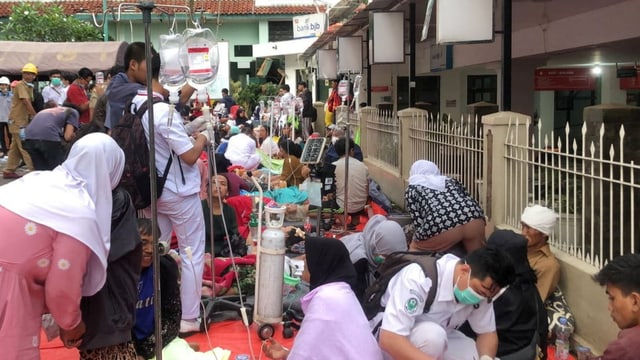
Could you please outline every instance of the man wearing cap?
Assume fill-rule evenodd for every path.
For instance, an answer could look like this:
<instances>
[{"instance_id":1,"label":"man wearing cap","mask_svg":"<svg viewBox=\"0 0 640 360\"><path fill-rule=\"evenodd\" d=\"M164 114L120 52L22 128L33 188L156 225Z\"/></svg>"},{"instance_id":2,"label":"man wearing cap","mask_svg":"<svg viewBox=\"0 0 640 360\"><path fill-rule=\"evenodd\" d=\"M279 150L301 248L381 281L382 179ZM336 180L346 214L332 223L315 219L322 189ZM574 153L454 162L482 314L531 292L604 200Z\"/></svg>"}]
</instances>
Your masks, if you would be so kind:
<instances>
[{"instance_id":1,"label":"man wearing cap","mask_svg":"<svg viewBox=\"0 0 640 360\"><path fill-rule=\"evenodd\" d=\"M22 80L15 86L9 118L10 119L9 130L12 136L12 141L9 151L7 164L3 172L3 178L8 179L13 179L21 177L15 172L22 159L30 172L34 169L32 161L27 151L23 148L20 136L20 131L25 128L36 113L32 103L34 95L33 82L37 74L37 67L31 63L26 63L22 70Z\"/></svg>"},{"instance_id":2,"label":"man wearing cap","mask_svg":"<svg viewBox=\"0 0 640 360\"><path fill-rule=\"evenodd\" d=\"M10 89L10 81L5 75L0 78L0 151L1 149L0 159L4 159L7 155L11 136L8 130L8 122L12 99L12 93Z\"/></svg>"},{"instance_id":3,"label":"man wearing cap","mask_svg":"<svg viewBox=\"0 0 640 360\"><path fill-rule=\"evenodd\" d=\"M528 245L528 251L527 255L529 263L536 273L537 277L537 287L543 301L546 301L555 290L558 284L560 275L560 265L552 252L548 243L549 236L553 231L558 215L551 209L538 205L526 207L521 216L522 235L527 239Z\"/></svg>"}]
</instances>

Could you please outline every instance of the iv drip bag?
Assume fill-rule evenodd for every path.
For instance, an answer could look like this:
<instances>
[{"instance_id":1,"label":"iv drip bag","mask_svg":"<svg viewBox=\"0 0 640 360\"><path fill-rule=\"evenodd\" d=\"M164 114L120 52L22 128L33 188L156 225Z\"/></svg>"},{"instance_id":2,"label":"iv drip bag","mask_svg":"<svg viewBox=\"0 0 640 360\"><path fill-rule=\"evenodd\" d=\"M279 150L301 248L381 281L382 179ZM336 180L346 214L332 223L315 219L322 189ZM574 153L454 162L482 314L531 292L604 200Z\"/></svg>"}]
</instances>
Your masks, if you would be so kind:
<instances>
[{"instance_id":1,"label":"iv drip bag","mask_svg":"<svg viewBox=\"0 0 640 360\"><path fill-rule=\"evenodd\" d=\"M176 92L184 86L187 80L185 74L182 64L185 62L180 60L180 50L183 45L183 37L179 34L171 34L169 35L160 35L160 50L161 64L159 76L159 81L165 88L171 92Z\"/></svg>"},{"instance_id":2,"label":"iv drip bag","mask_svg":"<svg viewBox=\"0 0 640 360\"><path fill-rule=\"evenodd\" d=\"M355 99L356 98L358 98L360 93L362 76L361 75L357 75L354 80L353 89Z\"/></svg>"},{"instance_id":3,"label":"iv drip bag","mask_svg":"<svg viewBox=\"0 0 640 360\"><path fill-rule=\"evenodd\" d=\"M181 49L181 59L186 59L186 62L182 64L185 69L188 84L198 90L206 88L214 82L217 75L219 63L219 54L216 40L212 31L207 28L199 29L187 29L184 33L184 44Z\"/></svg>"},{"instance_id":4,"label":"iv drip bag","mask_svg":"<svg viewBox=\"0 0 640 360\"><path fill-rule=\"evenodd\" d=\"M350 85L349 80L341 80L338 84L338 89L337 87L338 95L342 98L343 102L344 102L349 95L349 89Z\"/></svg>"}]
</instances>

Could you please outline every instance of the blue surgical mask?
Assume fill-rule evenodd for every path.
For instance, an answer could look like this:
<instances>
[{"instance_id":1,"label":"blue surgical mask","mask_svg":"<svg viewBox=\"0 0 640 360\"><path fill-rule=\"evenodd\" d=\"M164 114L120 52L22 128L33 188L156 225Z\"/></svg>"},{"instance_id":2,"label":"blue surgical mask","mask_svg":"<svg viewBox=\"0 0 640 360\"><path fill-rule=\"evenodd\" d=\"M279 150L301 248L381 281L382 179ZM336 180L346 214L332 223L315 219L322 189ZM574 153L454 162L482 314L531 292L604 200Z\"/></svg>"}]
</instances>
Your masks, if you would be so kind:
<instances>
[{"instance_id":1,"label":"blue surgical mask","mask_svg":"<svg viewBox=\"0 0 640 360\"><path fill-rule=\"evenodd\" d=\"M454 287L454 295L459 303L467 305L475 305L479 304L483 300L485 300L485 298L477 293L473 290L469 283L470 281L470 274L469 272L468 284L466 290L460 290L458 287L459 276Z\"/></svg>"},{"instance_id":2,"label":"blue surgical mask","mask_svg":"<svg viewBox=\"0 0 640 360\"><path fill-rule=\"evenodd\" d=\"M62 83L60 78L52 78L51 80L51 84L56 87L60 86L61 84Z\"/></svg>"},{"instance_id":3,"label":"blue surgical mask","mask_svg":"<svg viewBox=\"0 0 640 360\"><path fill-rule=\"evenodd\" d=\"M383 263L385 261L385 257L378 255L376 256L375 256L373 260L374 260L374 263L379 265Z\"/></svg>"}]
</instances>

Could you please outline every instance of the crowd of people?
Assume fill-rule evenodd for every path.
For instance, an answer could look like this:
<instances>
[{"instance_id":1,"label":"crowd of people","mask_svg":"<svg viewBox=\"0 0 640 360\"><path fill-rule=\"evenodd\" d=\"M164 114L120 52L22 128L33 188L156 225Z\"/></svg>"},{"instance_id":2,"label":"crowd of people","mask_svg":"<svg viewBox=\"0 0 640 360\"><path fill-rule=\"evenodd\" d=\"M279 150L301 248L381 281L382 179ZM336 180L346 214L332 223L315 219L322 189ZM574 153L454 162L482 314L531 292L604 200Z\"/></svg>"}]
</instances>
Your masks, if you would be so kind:
<instances>
[{"instance_id":1,"label":"crowd of people","mask_svg":"<svg viewBox=\"0 0 640 360\"><path fill-rule=\"evenodd\" d=\"M313 174L332 178L332 187L322 202L350 216L344 230L362 229L339 239L306 236L303 279L311 289L300 301L305 318L290 350L270 338L261 348L270 359L533 359L545 354L549 323L543 304L558 291L560 267L548 243L558 216L551 209L536 204L522 210L521 231L495 230L487 239L484 209L457 180L440 173L437 164L421 159L412 164L404 199L412 222L408 230L382 215L368 216L370 178L360 147L329 117L325 135L313 131L317 116L305 81L297 84L300 116L288 113L298 102L287 84L280 86L278 117L273 129L236 104L226 88L222 90L217 128L212 132L206 108L189 100L196 90L186 84L175 109L166 101L168 93L159 82L160 56L153 50L147 59L144 43L129 43L121 66L108 70L105 83L93 85L94 72L83 67L72 80L53 69L38 106L33 84L38 71L34 63L23 66L22 79L13 85L7 77L0 77L0 149L8 158L2 177L16 180L0 188L0 347L7 359L39 359L41 315L52 314L64 346L79 348L81 359L148 359L154 357L156 311L153 296L153 266L160 268L163 353L170 359L197 359L198 353L180 337L199 331L204 327L200 306L206 251L216 256L245 255L247 213L237 211L239 192L249 190L248 175L268 179L267 188L297 188ZM161 256L159 265L153 263L154 242L150 208L142 209L140 218L129 193L119 186L127 154L108 134L126 113L145 107L153 111L155 139L155 168L166 169L157 203L158 242L169 245L174 237L176 256ZM613 319L622 330L600 359L633 359L640 327L640 255L631 254L612 259L593 279L606 287ZM322 166L313 168L301 162L305 141L322 135L329 139ZM433 272L413 260L390 272L389 260L404 252L432 258ZM369 316L362 311L371 287L380 286L379 311ZM139 116L147 139L151 142L148 110ZM341 102L334 87L329 97L329 114ZM242 238L238 248L226 250L230 236ZM29 172L25 177L15 173L22 161ZM308 216L308 204L293 209ZM216 152L206 152L211 143L218 144ZM151 67L151 84L147 84L147 67Z\"/></svg>"}]
</instances>

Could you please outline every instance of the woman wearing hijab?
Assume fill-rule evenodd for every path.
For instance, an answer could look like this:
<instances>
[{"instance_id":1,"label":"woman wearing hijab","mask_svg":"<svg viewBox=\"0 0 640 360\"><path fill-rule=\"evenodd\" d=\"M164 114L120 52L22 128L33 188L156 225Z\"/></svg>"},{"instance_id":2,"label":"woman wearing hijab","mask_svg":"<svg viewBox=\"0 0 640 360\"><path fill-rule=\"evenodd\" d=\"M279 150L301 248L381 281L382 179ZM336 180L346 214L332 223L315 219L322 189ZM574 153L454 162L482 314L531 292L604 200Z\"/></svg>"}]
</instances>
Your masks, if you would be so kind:
<instances>
[{"instance_id":1,"label":"woman wearing hijab","mask_svg":"<svg viewBox=\"0 0 640 360\"><path fill-rule=\"evenodd\" d=\"M457 181L442 175L435 163L425 160L417 160L410 169L409 185L405 193L405 201L415 230L410 247L412 250L442 252L453 252L462 255L469 253L483 246L485 241L484 230L485 226L484 213L477 201L473 199L463 186Z\"/></svg>"},{"instance_id":2,"label":"woman wearing hijab","mask_svg":"<svg viewBox=\"0 0 640 360\"><path fill-rule=\"evenodd\" d=\"M118 185L124 166L124 154L115 141L105 134L88 134L73 145L66 161L53 170L32 172L22 178L0 188L0 346L6 359L39 359L39 346L41 315L48 310L60 328L61 338L67 347L78 346L85 329L79 305L81 296L92 296L105 284L107 260L110 246L110 231L112 204L112 190Z\"/></svg>"},{"instance_id":3,"label":"woman wearing hijab","mask_svg":"<svg viewBox=\"0 0 640 360\"><path fill-rule=\"evenodd\" d=\"M367 287L373 282L375 273L385 257L394 252L403 251L407 251L407 245L404 232L401 226L395 221L387 220L385 216L381 215L375 215L369 219L361 233L357 233L346 236L341 239L349 251L351 261L354 265L357 275L357 279L354 291L360 300Z\"/></svg>"},{"instance_id":4,"label":"woman wearing hijab","mask_svg":"<svg viewBox=\"0 0 640 360\"><path fill-rule=\"evenodd\" d=\"M499 342L497 356L501 358L518 359L534 359L536 354L536 345L540 345L540 349L546 349L547 318L544 306L536 288L536 276L527 259L527 240L521 235L509 230L495 230L487 241L487 247L499 248L508 253L511 257L515 266L515 280L500 297L494 300L495 319Z\"/></svg>"},{"instance_id":5,"label":"woman wearing hijab","mask_svg":"<svg viewBox=\"0 0 640 360\"><path fill-rule=\"evenodd\" d=\"M346 359L366 359L375 360L382 359L382 353L370 330L368 322L356 297L352 290L356 277L355 271L349 257L349 253L343 243L338 240L325 238L307 237L305 242L306 254L306 261L303 279L310 282L310 292L301 299L301 305L305 315L294 344L290 351L273 340L267 341L263 347L265 354L272 359L304 360Z\"/></svg>"}]
</instances>

